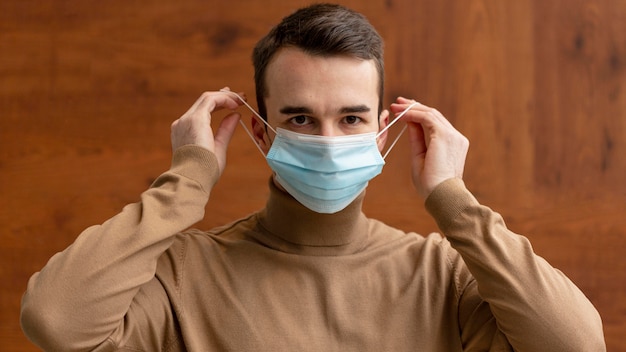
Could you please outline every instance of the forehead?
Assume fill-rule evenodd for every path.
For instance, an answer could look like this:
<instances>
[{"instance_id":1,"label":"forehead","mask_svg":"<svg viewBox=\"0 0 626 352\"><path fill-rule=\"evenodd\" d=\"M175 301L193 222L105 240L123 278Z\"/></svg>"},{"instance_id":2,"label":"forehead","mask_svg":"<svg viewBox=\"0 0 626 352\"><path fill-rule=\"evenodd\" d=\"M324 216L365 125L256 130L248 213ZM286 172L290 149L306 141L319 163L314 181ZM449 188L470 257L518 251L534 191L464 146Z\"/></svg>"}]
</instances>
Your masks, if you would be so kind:
<instances>
[{"instance_id":1,"label":"forehead","mask_svg":"<svg viewBox=\"0 0 626 352\"><path fill-rule=\"evenodd\" d=\"M347 56L324 56L310 55L297 48L283 48L277 52L269 64L266 73L266 100L268 104L274 104L286 103L329 108L329 105L353 104L366 104L375 110L378 103L378 72L374 61Z\"/></svg>"}]
</instances>

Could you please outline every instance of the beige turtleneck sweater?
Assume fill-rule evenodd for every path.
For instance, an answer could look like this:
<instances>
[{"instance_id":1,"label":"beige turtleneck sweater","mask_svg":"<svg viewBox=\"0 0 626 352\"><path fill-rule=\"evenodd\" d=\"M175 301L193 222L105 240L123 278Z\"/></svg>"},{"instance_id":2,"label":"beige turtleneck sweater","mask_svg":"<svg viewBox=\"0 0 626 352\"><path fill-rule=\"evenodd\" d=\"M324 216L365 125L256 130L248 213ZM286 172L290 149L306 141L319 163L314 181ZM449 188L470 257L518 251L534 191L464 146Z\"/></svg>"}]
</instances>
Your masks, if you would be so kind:
<instances>
[{"instance_id":1,"label":"beige turtleneck sweater","mask_svg":"<svg viewBox=\"0 0 626 352\"><path fill-rule=\"evenodd\" d=\"M462 351L605 351L600 316L583 294L560 272L534 253L527 239L508 230L498 214L479 204L459 180L450 180L439 186L425 202L446 238L436 234L424 237L414 233L405 233L364 216L361 209L363 195L343 211L330 215L313 213L271 184L271 194L265 210L211 231L185 230L203 218L205 205L218 176L215 156L202 148L187 146L175 152L171 169L159 177L150 189L143 193L140 202L126 206L122 212L101 225L87 228L68 249L53 256L44 268L30 279L22 304L21 324L28 338L47 351Z\"/></svg>"}]
</instances>

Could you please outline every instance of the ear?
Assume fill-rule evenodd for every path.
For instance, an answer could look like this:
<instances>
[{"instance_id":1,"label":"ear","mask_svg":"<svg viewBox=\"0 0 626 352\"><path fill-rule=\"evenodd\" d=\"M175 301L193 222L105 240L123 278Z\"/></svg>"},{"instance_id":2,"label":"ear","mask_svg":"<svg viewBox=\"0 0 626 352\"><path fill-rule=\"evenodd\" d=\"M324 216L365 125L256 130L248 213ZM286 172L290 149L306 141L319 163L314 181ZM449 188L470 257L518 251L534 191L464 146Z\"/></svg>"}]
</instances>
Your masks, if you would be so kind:
<instances>
[{"instance_id":1,"label":"ear","mask_svg":"<svg viewBox=\"0 0 626 352\"><path fill-rule=\"evenodd\" d=\"M380 115L379 120L379 131L383 129L388 125L389 121L389 111L387 110L383 110ZM387 139L388 131L386 131L378 137L377 143L379 151L382 153L383 150L385 146Z\"/></svg>"},{"instance_id":2,"label":"ear","mask_svg":"<svg viewBox=\"0 0 626 352\"><path fill-rule=\"evenodd\" d=\"M266 126L262 122L258 121L256 116L252 116L251 119L252 133L256 143L257 143L263 152L267 154L271 146L271 143L268 136L266 132Z\"/></svg>"}]
</instances>

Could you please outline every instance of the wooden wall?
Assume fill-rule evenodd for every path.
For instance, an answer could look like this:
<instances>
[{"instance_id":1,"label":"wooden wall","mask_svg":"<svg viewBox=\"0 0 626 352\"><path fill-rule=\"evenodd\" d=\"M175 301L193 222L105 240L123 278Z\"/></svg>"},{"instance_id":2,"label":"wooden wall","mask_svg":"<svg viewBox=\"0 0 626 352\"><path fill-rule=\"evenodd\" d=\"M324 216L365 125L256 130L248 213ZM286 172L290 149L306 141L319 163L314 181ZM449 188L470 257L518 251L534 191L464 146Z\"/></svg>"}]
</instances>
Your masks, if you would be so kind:
<instances>
[{"instance_id":1,"label":"wooden wall","mask_svg":"<svg viewBox=\"0 0 626 352\"><path fill-rule=\"evenodd\" d=\"M609 351L626 351L626 96L626 1L620 0L457 0L340 0L367 15L386 39L387 105L400 93L438 108L472 141L464 178L479 200L502 213L510 228L531 238L536 252L567 274L589 297L602 314ZM302 0L182 1L33 1L7 0L0 2L0 350L35 351L22 334L18 322L20 299L30 275L41 268L50 256L68 246L86 226L104 221L135 200L157 175L168 168L170 156L169 124L189 108L202 91L228 86L254 95L249 51L259 37L286 14L307 2ZM244 132L239 128L229 151L229 164L207 208L207 218L198 226L211 227L242 216L265 205L269 168ZM402 141L390 155L384 173L372 182L365 205L368 214L403 229L427 233L436 230L410 184L406 142Z\"/></svg>"}]
</instances>

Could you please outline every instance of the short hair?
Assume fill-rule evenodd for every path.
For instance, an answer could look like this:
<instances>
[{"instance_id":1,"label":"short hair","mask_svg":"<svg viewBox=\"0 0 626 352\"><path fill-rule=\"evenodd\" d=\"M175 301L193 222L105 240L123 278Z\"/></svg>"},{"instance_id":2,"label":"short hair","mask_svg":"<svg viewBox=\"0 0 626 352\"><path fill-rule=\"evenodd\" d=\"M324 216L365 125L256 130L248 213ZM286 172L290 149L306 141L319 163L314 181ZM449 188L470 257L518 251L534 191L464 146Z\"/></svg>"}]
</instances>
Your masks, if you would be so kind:
<instances>
[{"instance_id":1,"label":"short hair","mask_svg":"<svg viewBox=\"0 0 626 352\"><path fill-rule=\"evenodd\" d=\"M382 103L384 91L384 79L383 40L367 19L361 14L340 5L321 3L302 8L289 15L269 31L267 35L258 42L253 51L252 57L255 73L254 73L256 96L259 113L263 118L267 119L267 112L264 99L268 94L266 83L265 74L269 63L278 50L284 47L296 47L311 55L322 56L346 55L365 60L374 60L379 78L378 87L379 99L378 112L382 112Z\"/></svg>"}]
</instances>

